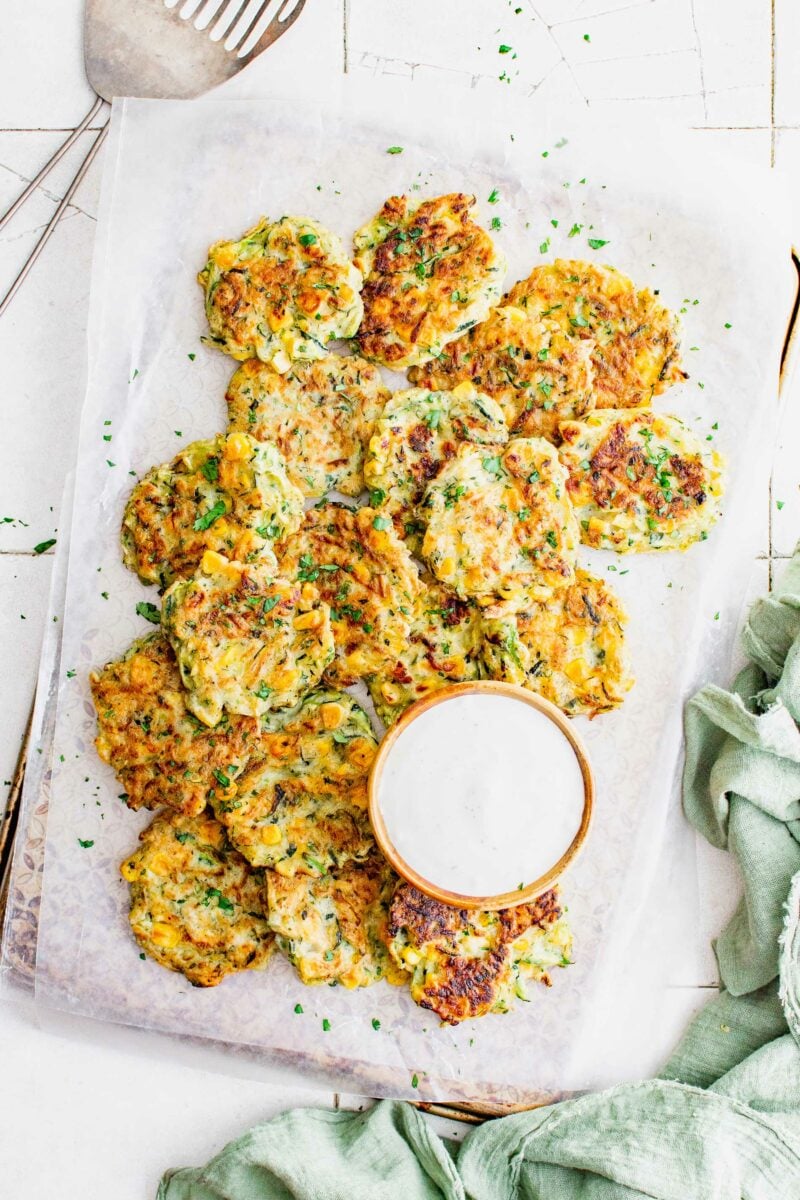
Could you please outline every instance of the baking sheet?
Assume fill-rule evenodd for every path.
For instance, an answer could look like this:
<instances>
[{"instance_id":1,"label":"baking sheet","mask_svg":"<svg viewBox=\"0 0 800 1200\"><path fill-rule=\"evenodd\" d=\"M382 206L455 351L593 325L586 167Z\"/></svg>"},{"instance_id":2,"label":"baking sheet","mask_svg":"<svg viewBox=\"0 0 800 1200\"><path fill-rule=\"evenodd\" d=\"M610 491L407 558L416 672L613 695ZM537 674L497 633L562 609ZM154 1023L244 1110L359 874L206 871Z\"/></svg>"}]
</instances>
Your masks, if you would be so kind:
<instances>
[{"instance_id":1,"label":"baking sheet","mask_svg":"<svg viewBox=\"0 0 800 1200\"><path fill-rule=\"evenodd\" d=\"M682 699L698 682L725 677L736 620L764 514L758 510L775 429L778 361L793 290L787 239L766 174L701 161L687 144L592 129L567 131L531 128L512 110L492 124L474 96L346 82L320 106L286 99L176 103L126 101L114 108L92 291L90 376L81 432L64 623L36 978L36 995L53 1005L100 1018L219 1041L348 1078L349 1086L378 1095L527 1102L598 1082L595 1048L598 1025L614 991L637 994L630 944L675 807ZM497 215L513 281L555 254L610 261L685 313L685 359L693 379L656 401L710 435L730 461L725 517L707 542L682 555L618 557L584 551L582 561L614 582L632 613L629 638L637 685L620 712L578 724L598 774L598 812L585 853L563 883L576 939L576 964L511 1014L443 1030L402 991L382 985L361 992L303 987L284 960L202 992L139 957L126 923L127 890L117 870L149 816L129 813L118 799L119 786L93 752L94 720L87 673L151 629L135 615L136 600L156 598L120 565L117 530L132 477L225 426L224 391L233 361L197 343L204 328L201 293L194 280L210 241L239 234L261 214L308 213L348 238L391 192L410 189L427 196L454 189L476 192L485 220ZM614 1082L614 1064L605 1061L599 1081ZM608 240L601 252L588 249L589 236Z\"/></svg>"}]
</instances>

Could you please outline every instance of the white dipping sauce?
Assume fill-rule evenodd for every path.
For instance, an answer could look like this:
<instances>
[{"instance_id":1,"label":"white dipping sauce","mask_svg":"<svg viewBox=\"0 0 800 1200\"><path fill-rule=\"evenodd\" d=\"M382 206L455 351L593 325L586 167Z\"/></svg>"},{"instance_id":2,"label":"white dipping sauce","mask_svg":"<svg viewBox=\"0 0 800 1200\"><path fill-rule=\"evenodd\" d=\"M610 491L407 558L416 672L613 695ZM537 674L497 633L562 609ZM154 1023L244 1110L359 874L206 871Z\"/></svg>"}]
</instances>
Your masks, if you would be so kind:
<instances>
[{"instance_id":1,"label":"white dipping sauce","mask_svg":"<svg viewBox=\"0 0 800 1200\"><path fill-rule=\"evenodd\" d=\"M475 693L441 701L413 720L396 740L386 758L377 796L389 839L407 864L429 883L466 896L500 895L534 881L554 866L568 848L580 825L584 804L584 785L580 764L569 740L552 720L524 702L506 696Z\"/></svg>"}]
</instances>

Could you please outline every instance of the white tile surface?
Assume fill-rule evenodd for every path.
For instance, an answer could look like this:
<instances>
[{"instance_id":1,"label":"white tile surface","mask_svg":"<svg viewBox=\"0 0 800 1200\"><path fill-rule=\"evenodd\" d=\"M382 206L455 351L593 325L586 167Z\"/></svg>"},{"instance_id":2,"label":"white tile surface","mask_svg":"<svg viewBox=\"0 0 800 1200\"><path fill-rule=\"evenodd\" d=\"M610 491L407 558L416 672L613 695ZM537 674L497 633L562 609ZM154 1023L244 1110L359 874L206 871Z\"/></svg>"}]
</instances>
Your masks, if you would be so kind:
<instances>
[{"instance_id":1,"label":"white tile surface","mask_svg":"<svg viewBox=\"0 0 800 1200\"><path fill-rule=\"evenodd\" d=\"M775 120L778 125L789 126L800 124L800 71L798 67L798 49L800 45L800 6L793 0L775 0Z\"/></svg>"},{"instance_id":2,"label":"white tile surface","mask_svg":"<svg viewBox=\"0 0 800 1200\"><path fill-rule=\"evenodd\" d=\"M135 1042L127 1049L119 1048L120 1038L111 1038L97 1051L85 1031L65 1037L39 1027L39 1018L29 1011L0 1004L0 1029L2 1033L3 1090L0 1100L0 1155L3 1195L21 1200L52 1200L53 1196L89 1200L139 1200L155 1196L158 1180L168 1167L200 1165L247 1129L288 1108L333 1104L333 1094L287 1084L267 1086L255 1079L230 1076L172 1061L168 1055Z\"/></svg>"},{"instance_id":3,"label":"white tile surface","mask_svg":"<svg viewBox=\"0 0 800 1200\"><path fill-rule=\"evenodd\" d=\"M742 0L501 0L312 0L300 20L272 51L227 87L239 95L257 95L267 82L291 90L305 71L333 79L344 69L460 83L463 87L503 88L534 105L548 104L567 119L588 106L598 120L653 119L706 127L697 133L710 147L735 153L745 162L768 163L773 153L800 198L800 8L795 0L775 1L775 81L773 133L770 5ZM119 1200L153 1194L158 1175L169 1163L203 1161L233 1133L296 1100L294 1086L227 1078L105 1044L61 1039L39 1029L31 1017L0 1007L3 1083L0 1093L0 1154L5 1192L32 1200L58 1195ZM0 624L0 701L4 714L0 770L9 779L28 709L46 600L51 558L31 556L32 545L56 534L62 482L72 456L76 416L82 398L88 277L97 204L98 162L26 286L0 324L5 458L0 483L0 515L16 519L0 525L0 585L4 600ZM83 0L32 0L8 7L2 34L6 58L0 80L0 211L61 141L56 130L76 125L92 101L80 64ZM789 555L800 532L800 378L787 406L773 481L771 509L766 496L753 498L764 513L764 555ZM88 143L86 137L30 204L0 236L0 288L10 281L57 202ZM736 903L738 882L728 857L700 845L697 919L706 938L719 929ZM683 963L665 1000L665 1046L706 997L717 976L710 947L694 962ZM47 1152L31 1171L32 1138L48 1130ZM766 557L755 566L754 588L764 589L771 568Z\"/></svg>"}]
</instances>

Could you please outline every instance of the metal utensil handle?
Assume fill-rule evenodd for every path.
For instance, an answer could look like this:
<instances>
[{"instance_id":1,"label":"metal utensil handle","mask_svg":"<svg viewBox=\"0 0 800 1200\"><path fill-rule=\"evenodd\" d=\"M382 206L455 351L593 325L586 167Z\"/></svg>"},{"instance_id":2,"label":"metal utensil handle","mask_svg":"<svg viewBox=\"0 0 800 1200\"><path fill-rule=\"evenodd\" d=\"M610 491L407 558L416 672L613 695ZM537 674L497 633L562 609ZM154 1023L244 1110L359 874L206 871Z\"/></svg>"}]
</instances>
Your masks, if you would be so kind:
<instances>
[{"instance_id":1,"label":"metal utensil handle","mask_svg":"<svg viewBox=\"0 0 800 1200\"><path fill-rule=\"evenodd\" d=\"M85 175L104 140L108 130L107 124L100 131L71 184L63 197L36 245L0 303L0 317L4 313L7 307L43 250L71 199Z\"/></svg>"},{"instance_id":2,"label":"metal utensil handle","mask_svg":"<svg viewBox=\"0 0 800 1200\"><path fill-rule=\"evenodd\" d=\"M85 130L102 107L104 100L98 96L95 103L79 125L75 128L33 179L28 184L6 212L0 218L0 231L5 226L61 159Z\"/></svg>"}]
</instances>

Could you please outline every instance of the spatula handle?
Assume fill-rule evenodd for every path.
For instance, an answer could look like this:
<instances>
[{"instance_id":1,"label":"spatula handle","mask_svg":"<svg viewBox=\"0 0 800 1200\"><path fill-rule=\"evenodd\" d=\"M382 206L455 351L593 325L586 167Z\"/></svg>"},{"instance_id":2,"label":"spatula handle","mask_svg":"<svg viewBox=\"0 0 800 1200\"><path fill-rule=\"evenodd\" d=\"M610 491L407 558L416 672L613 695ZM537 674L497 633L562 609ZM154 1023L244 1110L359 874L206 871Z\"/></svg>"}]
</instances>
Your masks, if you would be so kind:
<instances>
[{"instance_id":1,"label":"spatula handle","mask_svg":"<svg viewBox=\"0 0 800 1200\"><path fill-rule=\"evenodd\" d=\"M67 152L88 126L100 110L104 102L102 98L98 96L95 103L79 125L75 128L33 179L29 183L4 214L0 218L0 231L4 227Z\"/></svg>"},{"instance_id":2,"label":"spatula handle","mask_svg":"<svg viewBox=\"0 0 800 1200\"><path fill-rule=\"evenodd\" d=\"M0 303L0 315L1 317L51 237L63 213L68 206L76 190L87 172L107 133L106 125L100 131L71 184L64 195L39 240ZM45 169L45 173L54 160ZM28 190L34 186L32 183ZM24 198L24 194L18 203Z\"/></svg>"}]
</instances>

